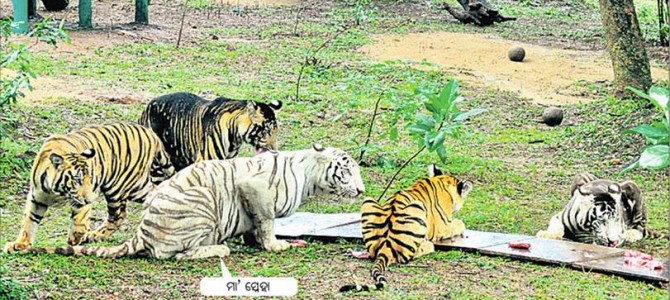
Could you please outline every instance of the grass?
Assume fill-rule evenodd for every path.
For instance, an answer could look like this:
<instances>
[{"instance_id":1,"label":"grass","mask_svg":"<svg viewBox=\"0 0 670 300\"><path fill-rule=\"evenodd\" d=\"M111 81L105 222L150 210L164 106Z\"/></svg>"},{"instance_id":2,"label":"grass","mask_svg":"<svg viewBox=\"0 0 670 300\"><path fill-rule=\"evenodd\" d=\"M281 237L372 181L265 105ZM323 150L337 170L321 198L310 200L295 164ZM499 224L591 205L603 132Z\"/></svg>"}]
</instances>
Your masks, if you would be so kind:
<instances>
[{"instance_id":1,"label":"grass","mask_svg":"<svg viewBox=\"0 0 670 300\"><path fill-rule=\"evenodd\" d=\"M408 97L412 86L447 81L452 75L438 69L418 70L406 62L372 62L354 50L371 42L370 33L430 31L474 31L502 37L568 47L589 47L598 39L592 12L584 23L571 14L550 14L552 4L540 10L530 9L527 3L504 3L509 13L524 15L523 21L482 29L440 21L440 14L419 6L429 16L397 27L390 26L414 14L415 2L379 6L375 27L353 29L318 54L305 71L298 102L294 97L296 75L305 56L331 35L342 21L350 17L353 7L344 3L329 3L307 10L299 28L300 37L293 36L290 12L274 9L261 10L267 22L250 23L243 27L220 27L205 30L221 39L199 39L176 50L172 44L132 42L83 52L37 53L33 61L39 76L94 80L105 86L121 86L130 91L147 91L153 94L183 91L268 101L276 98L285 102L279 114L282 149L302 149L316 142L341 148L357 155L364 140L374 104L381 91L386 91L372 136L373 148L367 152L362 174L369 196L378 195L399 165L417 149L401 129L401 141L392 142L387 138L396 105ZM469 139L449 142L449 162L441 165L447 172L475 181L475 187L459 215L470 229L534 235L565 204L572 177L579 172L592 172L597 176L620 180L630 178L640 184L648 207L649 227L657 230L668 231L668 176L662 173L638 170L624 176L617 172L635 160L644 142L641 137L619 133L656 117L653 111L634 101L620 102L607 97L606 88L594 87L596 102L564 107L566 118L564 125L552 128L534 122L544 109L512 94L484 88L480 82L461 82L465 108L482 107L489 111L467 123L473 134ZM383 292L362 294L362 298L404 299L425 298L478 298L606 298L651 299L667 297L665 290L651 284L560 267L541 265L456 251L434 253L405 266L391 266L389 288ZM4 255L0 253L0 298L10 289L15 297L71 299L128 298L197 298L199 278L219 275L218 259L184 262L124 258L115 260L38 255ZM43 139L52 133L62 133L93 123L136 120L144 105L84 101L57 97L34 103L20 103L3 116L9 135L0 140L0 226L0 245L14 239L20 224L31 162ZM345 298L334 291L353 280L368 282L370 263L345 256L347 248L362 248L362 244L343 241L326 244L312 239L307 247L274 254L242 246L236 239L232 244L233 254L224 259L230 271L239 276L289 276L299 279L299 298ZM64 245L69 221L67 208L50 209L36 237L36 246ZM319 197L305 202L300 211L321 212L357 212L362 200L344 201L330 197ZM407 168L390 190L399 190L426 175L428 164L438 161L436 155L423 153ZM130 221L101 246L118 244L129 237L139 217L140 205L130 204ZM667 256L666 240L646 240L627 246L660 256ZM103 202L97 205L93 218L98 226L106 216ZM567 3L568 12L579 12L579 3ZM207 1L191 1L193 7L207 8ZM578 41L566 46L559 41L572 36ZM546 22L561 25L554 28L540 26ZM233 42L229 38L245 39L252 42Z\"/></svg>"}]
</instances>

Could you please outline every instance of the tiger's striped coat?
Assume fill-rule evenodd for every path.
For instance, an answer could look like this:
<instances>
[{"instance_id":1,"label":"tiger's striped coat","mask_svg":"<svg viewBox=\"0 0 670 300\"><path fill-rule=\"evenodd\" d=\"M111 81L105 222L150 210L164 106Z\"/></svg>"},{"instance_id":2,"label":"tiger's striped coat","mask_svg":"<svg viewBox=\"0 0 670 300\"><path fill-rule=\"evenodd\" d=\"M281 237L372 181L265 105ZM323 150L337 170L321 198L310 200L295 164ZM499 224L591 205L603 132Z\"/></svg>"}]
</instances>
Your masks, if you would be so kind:
<instances>
[{"instance_id":1,"label":"tiger's striped coat","mask_svg":"<svg viewBox=\"0 0 670 300\"><path fill-rule=\"evenodd\" d=\"M471 181L462 181L443 173L432 164L429 171L430 178L421 179L405 190L398 192L381 205L373 198L366 198L361 208L362 214L362 233L368 251L374 262L371 274L376 286L346 285L340 288L340 292L353 291L365 291L384 288L387 281L385 273L389 265L393 263L405 263L435 250L432 242L452 238L463 234L465 230L465 224L460 220L454 218L453 214L461 209L467 195L474 185Z\"/></svg>"},{"instance_id":2,"label":"tiger's striped coat","mask_svg":"<svg viewBox=\"0 0 670 300\"><path fill-rule=\"evenodd\" d=\"M632 181L626 181L619 183L604 179L599 179L590 173L583 173L575 176L570 189L571 198L562 211L551 218L547 230L542 230L537 233L537 237L556 239L564 238L584 243L592 243L604 246L618 246L626 242L634 242L644 237L657 238L664 237L661 233L648 230L646 226L647 221L646 210L639 187Z\"/></svg>"},{"instance_id":3,"label":"tiger's striped coat","mask_svg":"<svg viewBox=\"0 0 670 300\"><path fill-rule=\"evenodd\" d=\"M216 159L226 159L236 157L243 143L248 143L254 147L257 153L266 150L276 150L278 146L277 138L278 128L275 112L280 109L283 104L279 101L273 101L268 104L247 100L237 100L220 97L212 101L206 100L196 95L188 93L174 93L161 96L151 101L144 110L139 120L139 124L149 127L159 136L171 158L176 170L178 171L198 161Z\"/></svg>"},{"instance_id":4,"label":"tiger's striped coat","mask_svg":"<svg viewBox=\"0 0 670 300\"><path fill-rule=\"evenodd\" d=\"M25 211L21 229L16 240L6 244L4 248L6 252L23 251L31 247L39 224L50 206L70 203L74 209L72 216L73 224L68 235L68 244L73 245L88 242L103 240L117 230L126 217L126 201L142 202L147 194L159 183L170 177L175 171L157 136L150 130L140 125L125 123L116 123L98 126L89 126L65 135L55 135L48 138L42 146L34 161L30 179L30 188L25 206ZM93 232L89 232L90 223L89 219L93 203L101 197L107 201L108 211L108 218L105 224Z\"/></svg>"},{"instance_id":5,"label":"tiger's striped coat","mask_svg":"<svg viewBox=\"0 0 670 300\"><path fill-rule=\"evenodd\" d=\"M148 195L139 224L133 237L121 245L113 247L68 247L53 249L34 249L35 252L54 252L63 254L88 255L113 258L129 255L145 255L149 257L187 259L229 255L229 250L224 243L228 238L250 232L254 233L256 239L265 250L272 251L281 251L291 246L288 242L276 239L274 232L274 218L288 216L294 213L304 198L319 194L334 194L354 198L365 191L357 163L344 151L334 148L322 148L316 145L313 149L291 152L268 152L254 157L204 161L196 163L179 172Z\"/></svg>"}]
</instances>

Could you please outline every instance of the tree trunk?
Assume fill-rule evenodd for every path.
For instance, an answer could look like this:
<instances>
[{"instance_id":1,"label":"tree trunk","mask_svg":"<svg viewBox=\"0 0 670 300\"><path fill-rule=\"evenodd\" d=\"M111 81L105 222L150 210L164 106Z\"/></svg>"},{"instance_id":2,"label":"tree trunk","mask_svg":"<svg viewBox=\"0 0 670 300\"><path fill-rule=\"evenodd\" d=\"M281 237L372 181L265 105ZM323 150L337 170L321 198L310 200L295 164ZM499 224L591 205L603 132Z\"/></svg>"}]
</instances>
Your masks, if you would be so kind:
<instances>
[{"instance_id":1,"label":"tree trunk","mask_svg":"<svg viewBox=\"0 0 670 300\"><path fill-rule=\"evenodd\" d=\"M505 17L499 14L498 10L494 8L485 0L457 0L463 9L463 12L459 12L446 3L443 3L443 9L450 13L455 18L464 24L473 23L479 26L488 26L498 22L503 22L512 20L516 20L516 18Z\"/></svg>"},{"instance_id":2,"label":"tree trunk","mask_svg":"<svg viewBox=\"0 0 670 300\"><path fill-rule=\"evenodd\" d=\"M617 97L632 96L631 92L626 90L627 85L646 91L652 84L649 62L644 44L644 40L641 33L633 2L632 0L599 0L601 18L607 39L607 46L612 62L614 73L614 92Z\"/></svg>"}]
</instances>

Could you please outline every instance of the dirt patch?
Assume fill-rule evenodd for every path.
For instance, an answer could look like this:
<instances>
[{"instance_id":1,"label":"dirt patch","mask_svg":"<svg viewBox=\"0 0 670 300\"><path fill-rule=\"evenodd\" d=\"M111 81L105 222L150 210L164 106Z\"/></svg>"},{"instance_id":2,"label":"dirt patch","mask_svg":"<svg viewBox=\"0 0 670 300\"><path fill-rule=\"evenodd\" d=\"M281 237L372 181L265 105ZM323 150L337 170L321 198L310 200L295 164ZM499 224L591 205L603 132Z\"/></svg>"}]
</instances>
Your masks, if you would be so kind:
<instances>
[{"instance_id":1,"label":"dirt patch","mask_svg":"<svg viewBox=\"0 0 670 300\"><path fill-rule=\"evenodd\" d=\"M240 6L284 6L297 4L300 1L296 0L216 0L214 1L220 4L226 4Z\"/></svg>"},{"instance_id":2,"label":"dirt patch","mask_svg":"<svg viewBox=\"0 0 670 300\"><path fill-rule=\"evenodd\" d=\"M585 97L574 92L574 86L582 82L600 82L613 80L612 64L604 51L583 51L555 49L505 40L492 39L479 35L456 33L414 33L406 35L379 35L374 37L376 43L360 48L361 52L375 59L382 60L414 60L419 62L425 59L453 72L461 80L475 80L491 87L519 93L521 97L528 98L537 103L551 105L557 105L593 101L599 98ZM507 57L508 50L514 46L524 47L526 55L523 63L511 62ZM668 79L668 71L658 68L652 68L652 74L655 79Z\"/></svg>"},{"instance_id":3,"label":"dirt patch","mask_svg":"<svg viewBox=\"0 0 670 300\"><path fill-rule=\"evenodd\" d=\"M33 91L24 90L26 96L20 100L26 103L35 103L46 102L60 98L66 98L87 101L96 101L126 104L144 102L156 96L146 92L130 91L122 87L116 86L105 85L100 82L77 77L70 78L68 77L55 78L46 76L39 76L31 81Z\"/></svg>"}]
</instances>

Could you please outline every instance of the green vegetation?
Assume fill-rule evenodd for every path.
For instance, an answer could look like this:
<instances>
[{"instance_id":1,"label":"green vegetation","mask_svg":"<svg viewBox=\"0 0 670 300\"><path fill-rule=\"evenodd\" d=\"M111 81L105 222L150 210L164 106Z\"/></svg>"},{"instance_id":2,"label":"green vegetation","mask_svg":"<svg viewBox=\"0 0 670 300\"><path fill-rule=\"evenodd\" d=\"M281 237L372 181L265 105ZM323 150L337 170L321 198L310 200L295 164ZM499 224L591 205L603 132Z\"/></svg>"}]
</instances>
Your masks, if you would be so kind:
<instances>
[{"instance_id":1,"label":"green vegetation","mask_svg":"<svg viewBox=\"0 0 670 300\"><path fill-rule=\"evenodd\" d=\"M396 114L419 86L433 86L432 96L457 73L427 64L404 61L377 62L356 51L360 46L372 43L372 33L451 31L480 33L553 47L587 49L604 47L596 11L579 9L579 1L552 4L569 12L552 18L533 16L527 2L500 2L499 6L518 10L523 19L490 28L479 28L446 22L447 17L414 1L377 3L375 22L367 28L357 27L338 37L305 67L299 101L295 101L295 81L306 56L339 30L344 20L351 20L357 6L341 1L305 8L295 37L295 8L248 8L243 25L202 19L188 42L176 49L173 41L135 39L117 44L107 43L100 47L52 53L32 52L31 65L36 75L60 80L63 90L74 88L81 82L90 83L88 94L65 97L49 93L37 101L16 103L1 114L7 133L0 141L0 245L15 238L20 225L32 159L45 137L95 123L136 120L145 104L82 100L99 96L94 86L117 92L161 94L179 91L264 101L279 99L285 102L279 113L281 149L302 149L314 143L339 147L357 156L367 136L370 119L379 96L384 93L361 168L367 195L378 196L399 166L418 150L411 138L404 117ZM532 235L547 226L549 218L566 204L572 176L581 171L616 180L632 179L641 187L648 208L649 228L668 231L668 175L662 171L638 169L625 174L618 173L637 160L645 144L644 137L634 134L621 135L624 130L659 121L657 110L637 101L616 101L603 89L594 94L594 102L563 106L566 118L563 125L551 128L535 122L545 109L514 94L484 87L484 80L459 80L463 112L479 107L488 111L462 123L472 131L470 138L446 142L444 163L424 150L404 170L388 191L403 189L427 173L427 164L438 163L443 170L476 183L458 216L471 229ZM434 253L409 264L390 267L388 291L360 295L364 298L394 299L427 298L515 299L520 298L571 298L667 299L667 290L648 283L589 272L454 251ZM200 278L220 275L218 258L187 262L129 259L114 260L52 255L1 255L0 260L0 298L9 291L18 297L68 299L179 299L198 296ZM231 242L232 255L224 259L229 270L237 276L290 276L298 279L300 298L342 298L334 292L354 276L359 281L368 280L371 263L345 256L347 248L362 248L363 244L341 241L332 243L310 240L308 246L277 254L246 247L235 240ZM67 207L50 209L36 235L36 246L65 245L70 212ZM362 201L322 197L306 201L299 210L314 212L357 212ZM140 215L140 204L130 203L128 223L108 241L98 245L115 245L129 237ZM645 240L625 246L666 258L667 240ZM98 203L92 216L96 227L107 217L104 203ZM231 8L222 12L222 20L239 18ZM398 122L397 140L388 139L394 121ZM100 31L103 40L119 37ZM411 119L420 109L409 110ZM73 33L74 39L87 37ZM251 155L250 148L240 155Z\"/></svg>"},{"instance_id":2,"label":"green vegetation","mask_svg":"<svg viewBox=\"0 0 670 300\"><path fill-rule=\"evenodd\" d=\"M659 122L656 122L651 125L644 124L630 130L624 131L624 133L638 133L643 135L649 145L644 148L639 160L623 171L627 171L635 167L647 168L651 169L660 170L666 169L669 164L670 148L669 144L670 140L670 135L668 122L670 119L670 109L669 105L670 97L668 89L663 87L653 86L650 89L648 94L634 88L629 88L639 96L644 99L649 100L661 113L663 120Z\"/></svg>"},{"instance_id":3,"label":"green vegetation","mask_svg":"<svg viewBox=\"0 0 670 300\"><path fill-rule=\"evenodd\" d=\"M56 47L57 41L62 40L69 41L69 38L63 29L63 21L56 27L47 19L35 24L33 29L25 35L28 37L35 37L36 43L30 46L10 39L12 32L12 22L8 19L0 19L0 113L4 113L6 108L10 105L16 103L19 98L24 97L24 89L33 90L29 80L36 77L31 65L30 58L30 49L38 42L42 42ZM8 76L3 76L1 70L13 70L14 72ZM4 134L2 123L2 119L0 119L0 137Z\"/></svg>"}]
</instances>

